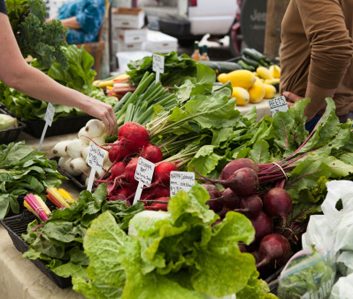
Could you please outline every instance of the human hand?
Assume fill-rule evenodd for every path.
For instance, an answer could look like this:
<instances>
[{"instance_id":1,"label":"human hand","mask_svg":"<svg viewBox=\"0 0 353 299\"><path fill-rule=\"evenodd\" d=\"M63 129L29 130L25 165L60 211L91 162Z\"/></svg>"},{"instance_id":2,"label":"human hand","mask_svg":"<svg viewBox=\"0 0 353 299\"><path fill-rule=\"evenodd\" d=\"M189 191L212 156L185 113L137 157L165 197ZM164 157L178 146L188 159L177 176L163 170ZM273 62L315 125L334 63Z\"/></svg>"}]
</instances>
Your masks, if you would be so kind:
<instances>
[{"instance_id":1,"label":"human hand","mask_svg":"<svg viewBox=\"0 0 353 299\"><path fill-rule=\"evenodd\" d=\"M298 101L304 98L305 97L299 96L291 92L285 91L283 93L287 101L288 106L291 107ZM314 106L312 102L310 102L306 108L304 114L307 118L307 121L310 121L320 110L319 108L315 107Z\"/></svg>"},{"instance_id":2,"label":"human hand","mask_svg":"<svg viewBox=\"0 0 353 299\"><path fill-rule=\"evenodd\" d=\"M115 115L113 110L111 106L107 104L97 100L88 97L88 100L85 101L86 103L82 109L83 111L92 116L101 120L105 125L110 135L115 135L116 133L116 129L117 123Z\"/></svg>"}]
</instances>

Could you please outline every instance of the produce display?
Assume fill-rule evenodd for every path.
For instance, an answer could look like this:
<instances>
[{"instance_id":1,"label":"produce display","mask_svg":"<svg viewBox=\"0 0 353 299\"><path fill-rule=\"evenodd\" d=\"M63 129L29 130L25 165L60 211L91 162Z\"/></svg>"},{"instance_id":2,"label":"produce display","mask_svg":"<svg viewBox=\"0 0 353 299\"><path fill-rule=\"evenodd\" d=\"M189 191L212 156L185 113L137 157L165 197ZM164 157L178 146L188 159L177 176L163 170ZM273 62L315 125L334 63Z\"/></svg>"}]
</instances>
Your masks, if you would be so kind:
<instances>
[{"instance_id":1,"label":"produce display","mask_svg":"<svg viewBox=\"0 0 353 299\"><path fill-rule=\"evenodd\" d=\"M351 238L353 159L353 137L352 122L341 123L336 114L334 101L327 97L325 112L311 133L305 129L306 119L304 112L310 100L302 99L291 106L288 111L257 119L256 105L245 114L236 108L276 97L282 69L257 50L246 48L233 62L197 61L175 52L164 54L164 71L157 83L151 56L129 63L127 73L94 82L93 57L84 50L64 42L65 31L60 22L45 22L45 6L41 0L6 0L8 13L18 42L29 63L60 83L110 104L116 116L117 128L113 136L108 136L104 123L92 118L77 133L77 138L57 142L50 151L51 161L45 154L22 142L0 145L0 219L14 220L28 228L26 232L12 231L13 242L28 248L23 257L42 263L50 273L72 282L72 289L88 299L215 298L259 299L318 298L342 299L351 289L353 263ZM32 99L0 82L0 102L14 117L0 113L0 131L18 127L17 120L43 119L48 104ZM136 168L147 178L147 170L141 170L141 157L154 164L149 183L137 181ZM92 192L82 190L78 196L73 186L65 190L62 181L72 179L88 186L93 182ZM56 106L55 119L82 114L75 108ZM175 171L192 174L190 183L179 182L178 190L173 189L173 175Z\"/></svg>"}]
</instances>

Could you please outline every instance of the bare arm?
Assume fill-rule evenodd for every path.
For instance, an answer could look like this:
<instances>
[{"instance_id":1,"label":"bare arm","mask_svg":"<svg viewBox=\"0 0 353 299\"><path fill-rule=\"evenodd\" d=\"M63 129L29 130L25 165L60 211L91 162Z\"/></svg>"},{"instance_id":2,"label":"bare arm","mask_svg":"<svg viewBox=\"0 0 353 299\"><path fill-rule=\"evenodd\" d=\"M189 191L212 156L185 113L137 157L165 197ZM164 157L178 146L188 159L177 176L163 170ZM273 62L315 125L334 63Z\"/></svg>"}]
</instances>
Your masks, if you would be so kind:
<instances>
[{"instance_id":1,"label":"bare arm","mask_svg":"<svg viewBox=\"0 0 353 299\"><path fill-rule=\"evenodd\" d=\"M80 24L78 22L76 17L70 17L72 18L68 18L66 19L60 20L63 26L70 29L80 29Z\"/></svg>"},{"instance_id":2,"label":"bare arm","mask_svg":"<svg viewBox=\"0 0 353 299\"><path fill-rule=\"evenodd\" d=\"M116 120L111 106L89 97L79 92L61 85L40 71L28 65L23 58L13 33L7 15L0 13L0 66L0 80L6 84L34 98L58 104L76 107L93 116L102 120L106 125L112 134L116 125Z\"/></svg>"}]
</instances>

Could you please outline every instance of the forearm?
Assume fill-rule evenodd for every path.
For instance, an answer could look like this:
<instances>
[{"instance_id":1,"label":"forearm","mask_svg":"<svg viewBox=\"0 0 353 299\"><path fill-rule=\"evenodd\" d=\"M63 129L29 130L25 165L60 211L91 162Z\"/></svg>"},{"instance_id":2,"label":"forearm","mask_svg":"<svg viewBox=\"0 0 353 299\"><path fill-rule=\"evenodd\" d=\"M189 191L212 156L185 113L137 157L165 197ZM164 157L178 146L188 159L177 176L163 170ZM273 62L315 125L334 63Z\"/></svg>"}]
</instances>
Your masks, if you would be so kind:
<instances>
[{"instance_id":1,"label":"forearm","mask_svg":"<svg viewBox=\"0 0 353 299\"><path fill-rule=\"evenodd\" d=\"M80 24L78 22L76 17L71 17L71 18L60 20L63 26L70 29L80 29Z\"/></svg>"},{"instance_id":2,"label":"forearm","mask_svg":"<svg viewBox=\"0 0 353 299\"><path fill-rule=\"evenodd\" d=\"M28 66L24 66L22 70L13 75L15 79L14 78L9 82L12 87L34 98L42 100L51 102L55 104L60 104L68 106L73 106L85 111L86 110L86 106L90 103L91 99L77 91L71 89L63 86L58 83L50 78L40 71L32 67Z\"/></svg>"}]
</instances>

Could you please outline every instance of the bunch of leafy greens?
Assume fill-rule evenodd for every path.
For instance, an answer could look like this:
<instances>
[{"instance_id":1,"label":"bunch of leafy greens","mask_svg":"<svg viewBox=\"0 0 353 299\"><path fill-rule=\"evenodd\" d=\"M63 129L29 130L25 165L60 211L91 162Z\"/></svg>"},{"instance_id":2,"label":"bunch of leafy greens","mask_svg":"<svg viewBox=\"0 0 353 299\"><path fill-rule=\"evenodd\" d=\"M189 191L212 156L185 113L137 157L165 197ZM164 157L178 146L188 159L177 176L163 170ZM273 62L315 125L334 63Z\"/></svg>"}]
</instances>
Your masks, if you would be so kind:
<instances>
[{"instance_id":1,"label":"bunch of leafy greens","mask_svg":"<svg viewBox=\"0 0 353 299\"><path fill-rule=\"evenodd\" d=\"M66 40L65 36L66 32L65 28L61 25L60 21L56 20L49 22L45 22L46 14L45 2L41 0L6 0L7 12L17 41L24 57L31 56L37 60L41 69L46 70L55 62L59 63L65 69L67 62L61 47L66 44Z\"/></svg>"},{"instance_id":2,"label":"bunch of leafy greens","mask_svg":"<svg viewBox=\"0 0 353 299\"><path fill-rule=\"evenodd\" d=\"M58 173L56 162L48 160L43 153L38 152L31 147L24 144L23 142L11 143L8 145L0 145L0 219L4 218L10 210L14 213L19 213L20 208L17 197L25 195L30 192L40 194L44 192L48 186L59 186L62 182L63 177Z\"/></svg>"},{"instance_id":3,"label":"bunch of leafy greens","mask_svg":"<svg viewBox=\"0 0 353 299\"><path fill-rule=\"evenodd\" d=\"M137 213L143 210L143 205L139 204L132 206L128 206L124 201L112 201L110 202L106 200L106 187L102 183L93 194L87 191L81 192L77 201L70 207L65 209L53 211L48 221L40 226L37 220L29 224L27 234L22 236L31 249L25 253L25 257L32 259L40 259L47 263L48 267L58 275L65 277L69 277L75 273L82 273L88 264L88 260L83 251L83 247L82 242L88 228L93 220L99 215L105 211L109 211L115 218L122 230L127 230L129 220Z\"/></svg>"},{"instance_id":4,"label":"bunch of leafy greens","mask_svg":"<svg viewBox=\"0 0 353 299\"><path fill-rule=\"evenodd\" d=\"M175 52L171 52L167 54L163 54L164 58L164 72L161 76L161 81L163 85L171 86L178 85L184 82L186 78L191 77L195 77L197 72L196 67L196 62L185 54L180 56ZM142 78L146 72L153 73L153 60L152 56L147 56L140 60L133 61L128 64L129 69L127 73L130 77L130 79L134 85L138 85Z\"/></svg>"},{"instance_id":5,"label":"bunch of leafy greens","mask_svg":"<svg viewBox=\"0 0 353 299\"><path fill-rule=\"evenodd\" d=\"M89 96L93 97L113 106L116 102L115 98L105 96L103 91L93 86L93 82L96 72L92 69L94 62L93 57L85 50L74 45L65 47L62 47L62 51L67 62L67 68L63 68L61 64L58 62L53 63L47 72L53 79L64 85L84 93ZM0 102L5 105L8 111L15 116L23 120L43 119L47 108L47 103L45 102L34 99L0 82ZM54 120L63 117L80 115L82 112L76 108L60 105L55 105L56 109ZM37 61L33 61L33 66L37 65Z\"/></svg>"},{"instance_id":6,"label":"bunch of leafy greens","mask_svg":"<svg viewBox=\"0 0 353 299\"><path fill-rule=\"evenodd\" d=\"M250 244L254 238L254 230L249 220L243 215L233 212L228 213L222 222L217 222L218 216L208 208L206 203L209 198L208 192L197 184L188 193L181 191L169 201L168 212L157 212L145 211L134 216L129 223L129 231L128 235L121 229L110 212L105 212L93 221L84 238L84 251L90 260L85 274L79 273L73 276L73 285L75 290L81 293L87 298L137 298L141 299L154 298L167 298L180 299L205 298L206 295L219 297L235 293L239 299L246 298L277 298L269 293L266 283L258 279L258 273L256 269L254 257L250 254L241 252L238 246L239 242Z\"/></svg>"}]
</instances>

